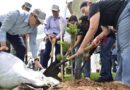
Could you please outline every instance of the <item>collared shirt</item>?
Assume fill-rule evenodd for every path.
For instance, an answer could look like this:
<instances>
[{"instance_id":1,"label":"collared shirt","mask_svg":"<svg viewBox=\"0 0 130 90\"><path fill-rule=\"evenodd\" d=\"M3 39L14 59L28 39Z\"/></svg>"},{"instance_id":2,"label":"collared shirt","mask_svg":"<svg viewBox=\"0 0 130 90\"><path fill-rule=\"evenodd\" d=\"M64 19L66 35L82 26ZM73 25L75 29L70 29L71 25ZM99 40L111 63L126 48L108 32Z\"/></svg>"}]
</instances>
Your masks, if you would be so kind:
<instances>
[{"instance_id":1,"label":"collared shirt","mask_svg":"<svg viewBox=\"0 0 130 90\"><path fill-rule=\"evenodd\" d=\"M48 35L55 35L58 40L60 36L60 17L57 17L51 16L47 19L47 23L44 29L45 34ZM61 24L62 28L62 34L64 35L65 32L64 27L67 23L65 19L62 18L62 26Z\"/></svg>"},{"instance_id":2,"label":"collared shirt","mask_svg":"<svg viewBox=\"0 0 130 90\"><path fill-rule=\"evenodd\" d=\"M0 42L5 42L6 40L6 33L8 33L12 35L23 35L28 33L29 35L29 40L30 38L29 42L32 53L32 55L35 59L37 56L37 47L36 40L37 32L37 28L33 28L28 25L29 13L25 12L26 11L14 10L16 11L9 12L7 15L1 16L0 17L2 17L2 19L0 19L1 20L0 22L2 22L2 25L0 29ZM4 16L4 20L3 18Z\"/></svg>"}]
</instances>

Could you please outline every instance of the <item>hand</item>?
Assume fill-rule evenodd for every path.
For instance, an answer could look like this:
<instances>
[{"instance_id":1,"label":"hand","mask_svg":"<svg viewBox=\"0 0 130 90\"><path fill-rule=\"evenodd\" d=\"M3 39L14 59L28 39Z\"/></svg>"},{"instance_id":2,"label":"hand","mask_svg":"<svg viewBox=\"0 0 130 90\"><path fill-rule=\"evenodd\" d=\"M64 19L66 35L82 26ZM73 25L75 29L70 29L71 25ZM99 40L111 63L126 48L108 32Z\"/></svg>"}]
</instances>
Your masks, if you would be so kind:
<instances>
[{"instance_id":1,"label":"hand","mask_svg":"<svg viewBox=\"0 0 130 90\"><path fill-rule=\"evenodd\" d=\"M78 56L84 53L84 48L80 47L76 53L75 52L76 56Z\"/></svg>"},{"instance_id":2,"label":"hand","mask_svg":"<svg viewBox=\"0 0 130 90\"><path fill-rule=\"evenodd\" d=\"M7 51L9 48L5 45L0 47L0 51Z\"/></svg>"},{"instance_id":3,"label":"hand","mask_svg":"<svg viewBox=\"0 0 130 90\"><path fill-rule=\"evenodd\" d=\"M48 35L48 39L50 40L50 43L52 38L51 35Z\"/></svg>"},{"instance_id":4,"label":"hand","mask_svg":"<svg viewBox=\"0 0 130 90\"><path fill-rule=\"evenodd\" d=\"M73 49L73 47L69 47L68 51L71 52Z\"/></svg>"},{"instance_id":5,"label":"hand","mask_svg":"<svg viewBox=\"0 0 130 90\"><path fill-rule=\"evenodd\" d=\"M101 42L99 38L97 37L92 41L91 45L94 47L98 47L96 46L100 45Z\"/></svg>"},{"instance_id":6,"label":"hand","mask_svg":"<svg viewBox=\"0 0 130 90\"><path fill-rule=\"evenodd\" d=\"M67 59L68 60L72 60L76 57L78 56L75 54L71 55L73 56L67 56L66 60Z\"/></svg>"},{"instance_id":7,"label":"hand","mask_svg":"<svg viewBox=\"0 0 130 90\"><path fill-rule=\"evenodd\" d=\"M90 60L90 56L92 56L88 53L84 53L86 54L83 54L84 60Z\"/></svg>"},{"instance_id":8,"label":"hand","mask_svg":"<svg viewBox=\"0 0 130 90\"><path fill-rule=\"evenodd\" d=\"M35 62L35 67L38 68L44 69L43 68L41 64L40 64L39 60L35 59L34 64Z\"/></svg>"},{"instance_id":9,"label":"hand","mask_svg":"<svg viewBox=\"0 0 130 90\"><path fill-rule=\"evenodd\" d=\"M56 37L52 35L48 35L48 37L51 43L55 43L57 39L56 38Z\"/></svg>"},{"instance_id":10,"label":"hand","mask_svg":"<svg viewBox=\"0 0 130 90\"><path fill-rule=\"evenodd\" d=\"M53 37L51 41L52 44L55 44L57 39L54 37Z\"/></svg>"}]
</instances>

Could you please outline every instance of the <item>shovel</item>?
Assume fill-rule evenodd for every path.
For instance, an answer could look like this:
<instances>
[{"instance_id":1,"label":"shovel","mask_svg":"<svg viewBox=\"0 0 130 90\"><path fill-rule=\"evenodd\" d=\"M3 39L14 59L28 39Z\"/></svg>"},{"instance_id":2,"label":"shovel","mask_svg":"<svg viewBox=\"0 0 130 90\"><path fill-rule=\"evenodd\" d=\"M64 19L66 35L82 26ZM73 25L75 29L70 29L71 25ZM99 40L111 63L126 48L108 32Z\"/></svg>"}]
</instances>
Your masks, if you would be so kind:
<instances>
[{"instance_id":1,"label":"shovel","mask_svg":"<svg viewBox=\"0 0 130 90\"><path fill-rule=\"evenodd\" d=\"M78 55L75 54L73 55L68 58L66 58L66 60L61 61L63 62L58 63L58 64L54 62L45 70L43 74L46 76L49 76L61 81L61 80L58 76L59 71L60 73L60 66L68 61L73 60L73 58L74 58ZM92 49L92 46L90 45L86 47L84 51L87 52Z\"/></svg>"},{"instance_id":2,"label":"shovel","mask_svg":"<svg viewBox=\"0 0 130 90\"><path fill-rule=\"evenodd\" d=\"M55 42L56 42L54 38L52 38L52 43L51 41L52 46L50 55L51 57L51 64L53 61L54 50Z\"/></svg>"},{"instance_id":3,"label":"shovel","mask_svg":"<svg viewBox=\"0 0 130 90\"><path fill-rule=\"evenodd\" d=\"M63 62L57 63L53 62L44 72L45 77L46 76L50 76L60 81L62 81L61 78L58 77L58 74L61 70L59 67L63 64L68 61L67 59L65 60L61 61ZM66 58L69 53L67 52L65 56Z\"/></svg>"}]
</instances>

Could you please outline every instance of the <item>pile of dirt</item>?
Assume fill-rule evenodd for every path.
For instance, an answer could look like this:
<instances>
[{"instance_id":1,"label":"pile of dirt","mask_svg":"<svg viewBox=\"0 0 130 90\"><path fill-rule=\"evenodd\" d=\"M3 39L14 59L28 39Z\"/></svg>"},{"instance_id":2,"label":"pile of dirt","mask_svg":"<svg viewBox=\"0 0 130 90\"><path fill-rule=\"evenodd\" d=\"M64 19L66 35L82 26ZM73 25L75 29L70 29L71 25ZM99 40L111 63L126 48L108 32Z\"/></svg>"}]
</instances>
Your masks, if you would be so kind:
<instances>
[{"instance_id":1,"label":"pile of dirt","mask_svg":"<svg viewBox=\"0 0 130 90\"><path fill-rule=\"evenodd\" d=\"M49 90L130 90L130 87L127 86L120 83L115 82L107 83L98 83L93 81L87 80L77 80L75 81L71 81L63 82L57 86L49 88Z\"/></svg>"}]
</instances>

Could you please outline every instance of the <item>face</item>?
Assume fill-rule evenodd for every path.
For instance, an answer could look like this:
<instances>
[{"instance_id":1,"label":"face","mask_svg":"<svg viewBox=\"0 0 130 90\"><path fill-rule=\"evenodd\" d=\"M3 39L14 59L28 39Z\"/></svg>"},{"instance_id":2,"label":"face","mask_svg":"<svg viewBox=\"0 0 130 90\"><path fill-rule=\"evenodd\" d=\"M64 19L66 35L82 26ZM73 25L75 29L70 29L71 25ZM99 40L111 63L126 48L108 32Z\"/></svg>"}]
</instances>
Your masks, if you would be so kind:
<instances>
[{"instance_id":1,"label":"face","mask_svg":"<svg viewBox=\"0 0 130 90\"><path fill-rule=\"evenodd\" d=\"M60 16L59 15L59 11L56 11L52 10L52 13L54 17Z\"/></svg>"},{"instance_id":2,"label":"face","mask_svg":"<svg viewBox=\"0 0 130 90\"><path fill-rule=\"evenodd\" d=\"M40 21L38 20L37 16L32 13L31 13L29 17L29 25L32 27L38 27L36 26L40 25Z\"/></svg>"},{"instance_id":3,"label":"face","mask_svg":"<svg viewBox=\"0 0 130 90\"><path fill-rule=\"evenodd\" d=\"M26 8L25 6L22 6L22 9L28 12L30 11L30 8Z\"/></svg>"},{"instance_id":4,"label":"face","mask_svg":"<svg viewBox=\"0 0 130 90\"><path fill-rule=\"evenodd\" d=\"M74 24L78 23L77 22L73 20L71 21L69 21L69 23Z\"/></svg>"},{"instance_id":5,"label":"face","mask_svg":"<svg viewBox=\"0 0 130 90\"><path fill-rule=\"evenodd\" d=\"M81 8L81 11L83 15L87 16L89 13L89 6L85 6Z\"/></svg>"}]
</instances>

